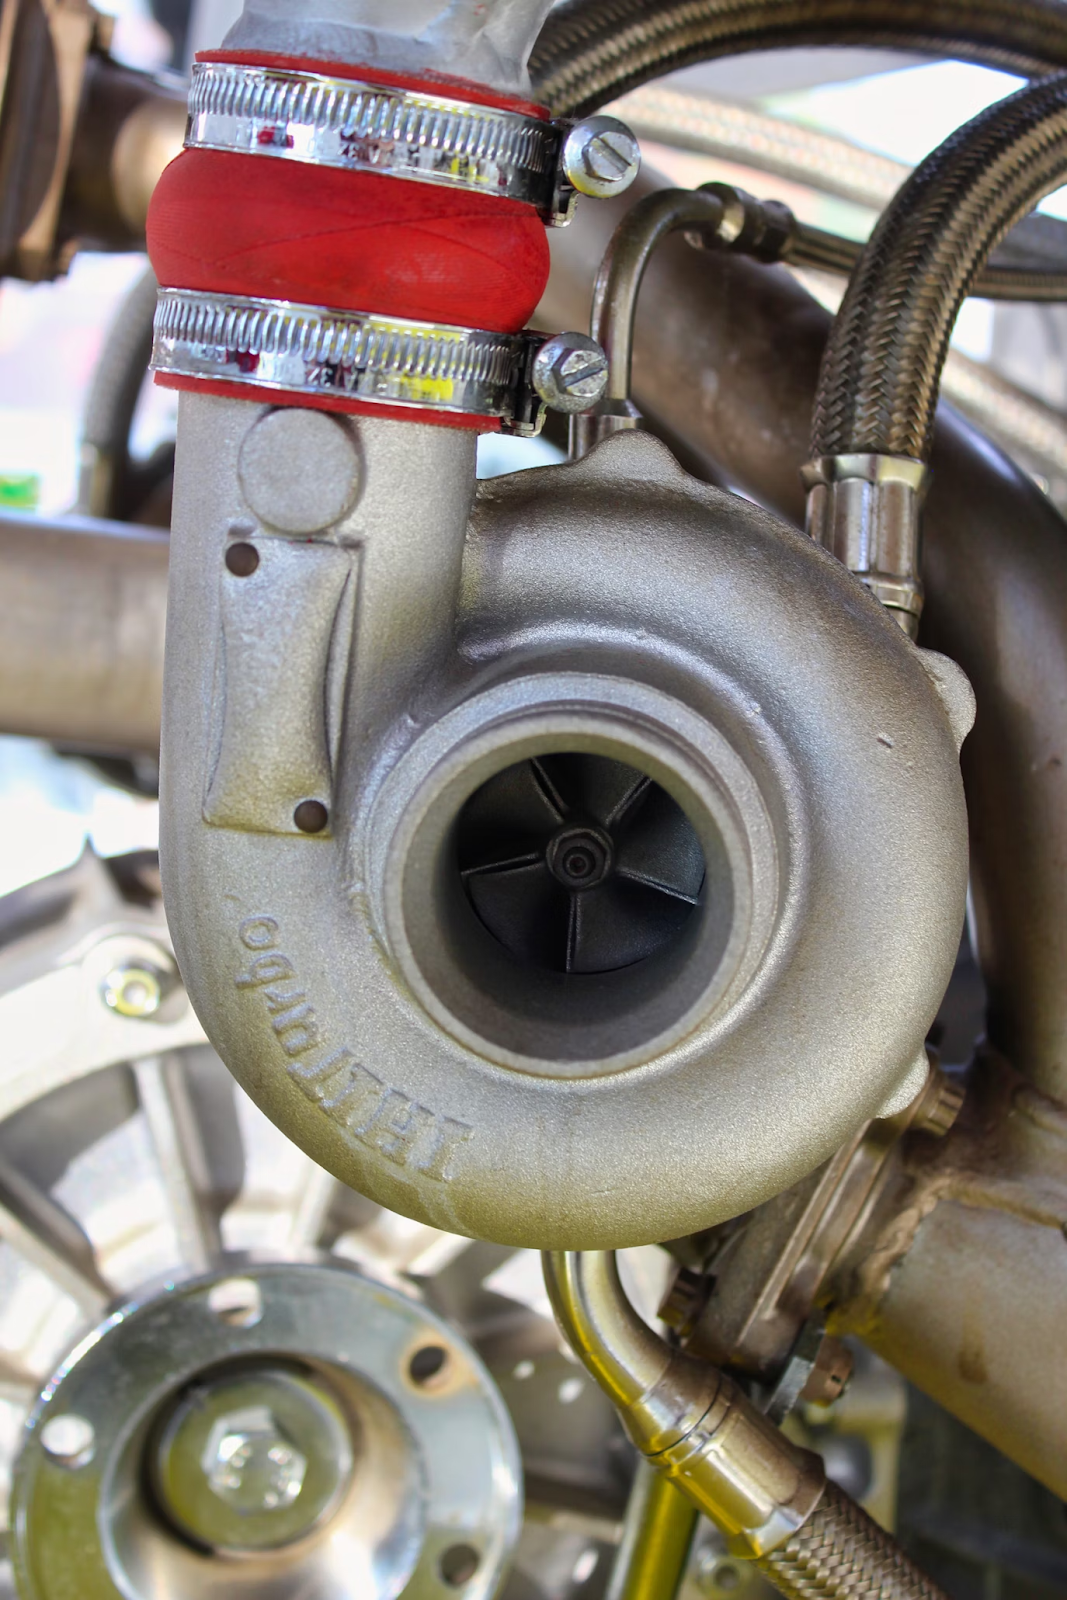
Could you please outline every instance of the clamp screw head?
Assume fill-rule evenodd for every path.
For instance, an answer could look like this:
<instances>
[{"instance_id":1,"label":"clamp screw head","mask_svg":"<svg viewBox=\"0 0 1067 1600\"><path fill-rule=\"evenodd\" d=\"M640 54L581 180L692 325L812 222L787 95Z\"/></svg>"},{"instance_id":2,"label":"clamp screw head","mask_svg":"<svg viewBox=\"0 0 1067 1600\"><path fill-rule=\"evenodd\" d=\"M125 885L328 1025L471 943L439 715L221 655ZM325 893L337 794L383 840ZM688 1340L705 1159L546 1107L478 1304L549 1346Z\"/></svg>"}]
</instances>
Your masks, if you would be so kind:
<instances>
[{"instance_id":1,"label":"clamp screw head","mask_svg":"<svg viewBox=\"0 0 1067 1600\"><path fill-rule=\"evenodd\" d=\"M554 410L566 413L583 412L597 403L605 393L608 379L608 360L602 348L589 337L578 333L566 332L551 337L542 345L534 360L532 375L534 388L543 401Z\"/></svg>"},{"instance_id":2,"label":"clamp screw head","mask_svg":"<svg viewBox=\"0 0 1067 1600\"><path fill-rule=\"evenodd\" d=\"M631 130L616 118L595 115L578 123L566 134L561 151L561 165L564 176L578 193L595 198L607 198L625 191L637 176L641 158L639 142Z\"/></svg>"}]
</instances>

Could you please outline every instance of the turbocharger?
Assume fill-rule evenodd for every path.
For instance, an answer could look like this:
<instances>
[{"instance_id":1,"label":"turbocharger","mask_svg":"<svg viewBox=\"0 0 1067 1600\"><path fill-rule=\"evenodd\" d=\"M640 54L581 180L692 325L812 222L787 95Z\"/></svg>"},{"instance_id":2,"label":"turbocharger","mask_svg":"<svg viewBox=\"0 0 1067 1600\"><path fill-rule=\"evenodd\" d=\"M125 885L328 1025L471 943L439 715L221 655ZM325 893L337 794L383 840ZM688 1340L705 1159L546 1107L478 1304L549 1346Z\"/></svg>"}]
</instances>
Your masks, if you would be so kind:
<instances>
[{"instance_id":1,"label":"turbocharger","mask_svg":"<svg viewBox=\"0 0 1067 1600\"><path fill-rule=\"evenodd\" d=\"M236 43L196 69L188 148L156 191L153 257L162 285L156 372L182 390L167 637L161 843L166 902L182 976L212 1042L245 1089L286 1133L337 1176L386 1206L450 1231L538 1249L601 1249L669 1239L743 1212L812 1171L867 1120L905 1106L927 1078L924 1038L948 983L964 917L968 841L958 751L973 714L970 689L953 663L918 648L846 568L806 536L748 501L693 480L650 434L624 428L577 461L476 484L477 428L531 429L545 399L584 405L596 356L576 341L566 357L518 329L541 292L468 326L452 300L432 319L409 285L396 190L411 216L443 195L482 229L503 217L502 281L519 301L513 242L540 224L529 192L446 185L471 167L411 131L372 163L358 130L386 104L415 122L434 93L444 133L474 149L462 120L525 119L524 134L557 155L537 206L561 220L567 183L599 193L589 141L625 154L624 133L556 128L500 88L471 91L344 63L279 56L254 14ZM337 279L280 285L293 260L248 278L249 196L296 172L302 205L337 206L341 177L390 223L390 266L369 285L366 256L339 305ZM224 252L196 258L178 223L220 196L237 162L242 181Z\"/></svg>"}]
</instances>

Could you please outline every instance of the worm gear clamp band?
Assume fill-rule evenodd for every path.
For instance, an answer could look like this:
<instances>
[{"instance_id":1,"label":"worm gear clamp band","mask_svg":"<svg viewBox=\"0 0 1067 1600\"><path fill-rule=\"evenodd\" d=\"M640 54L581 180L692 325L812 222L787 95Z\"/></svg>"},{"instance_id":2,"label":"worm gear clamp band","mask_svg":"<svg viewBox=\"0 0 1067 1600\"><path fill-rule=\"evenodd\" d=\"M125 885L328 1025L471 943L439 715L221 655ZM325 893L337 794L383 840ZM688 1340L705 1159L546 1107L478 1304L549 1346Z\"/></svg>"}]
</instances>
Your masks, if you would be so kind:
<instances>
[{"instance_id":1,"label":"worm gear clamp band","mask_svg":"<svg viewBox=\"0 0 1067 1600\"><path fill-rule=\"evenodd\" d=\"M568 221L577 193L558 170L563 133L559 126L536 116L423 91L313 72L200 60L193 67L185 147L254 155L437 184L533 205L552 226Z\"/></svg>"}]
</instances>

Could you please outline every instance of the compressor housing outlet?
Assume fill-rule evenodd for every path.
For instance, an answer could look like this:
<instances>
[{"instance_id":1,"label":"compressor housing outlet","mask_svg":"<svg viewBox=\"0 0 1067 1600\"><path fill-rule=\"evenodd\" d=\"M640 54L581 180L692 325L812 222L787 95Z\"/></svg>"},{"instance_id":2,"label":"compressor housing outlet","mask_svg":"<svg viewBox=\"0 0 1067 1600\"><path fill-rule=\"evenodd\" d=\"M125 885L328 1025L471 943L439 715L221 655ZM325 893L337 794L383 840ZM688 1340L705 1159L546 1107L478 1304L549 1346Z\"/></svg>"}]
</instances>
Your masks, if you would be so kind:
<instances>
[{"instance_id":1,"label":"compressor housing outlet","mask_svg":"<svg viewBox=\"0 0 1067 1600\"><path fill-rule=\"evenodd\" d=\"M815 1168L866 1119L907 1102L925 1078L924 1038L950 975L964 914L968 838L957 751L973 714L969 685L952 663L916 648L856 580L815 543L751 503L693 481L651 436L623 432L577 463L490 481L474 492L472 436L457 430L183 395L179 465L168 633L162 851L168 908L183 976L211 1039L243 1086L290 1136L339 1177L387 1206L452 1231L531 1248L608 1248L676 1237L750 1208ZM271 432L270 478L302 484L346 509L326 528L315 510L303 531L269 525L255 475L257 429ZM235 541L255 555L226 562Z\"/></svg>"}]
</instances>

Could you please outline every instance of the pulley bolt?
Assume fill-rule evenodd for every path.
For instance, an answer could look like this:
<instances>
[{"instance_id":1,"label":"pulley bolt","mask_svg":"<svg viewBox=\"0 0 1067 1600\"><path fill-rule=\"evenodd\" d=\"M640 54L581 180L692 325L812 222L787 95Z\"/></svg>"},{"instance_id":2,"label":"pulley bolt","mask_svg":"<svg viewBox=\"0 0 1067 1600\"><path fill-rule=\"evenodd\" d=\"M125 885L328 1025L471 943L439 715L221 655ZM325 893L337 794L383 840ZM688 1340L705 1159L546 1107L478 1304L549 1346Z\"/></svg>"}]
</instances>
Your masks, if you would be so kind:
<instances>
[{"instance_id":1,"label":"pulley bolt","mask_svg":"<svg viewBox=\"0 0 1067 1600\"><path fill-rule=\"evenodd\" d=\"M221 1418L214 1426L202 1459L202 1464L210 1488L221 1499L227 1502L239 1513L271 1511L291 1505L301 1492L308 1467L306 1456L287 1438L268 1407L260 1404Z\"/></svg>"},{"instance_id":2,"label":"pulley bolt","mask_svg":"<svg viewBox=\"0 0 1067 1600\"><path fill-rule=\"evenodd\" d=\"M163 1001L168 985L167 977L163 972L146 963L128 963L116 967L107 974L101 987L101 995L108 1008L124 1018L139 1020L149 1019L157 1013Z\"/></svg>"},{"instance_id":3,"label":"pulley bolt","mask_svg":"<svg viewBox=\"0 0 1067 1600\"><path fill-rule=\"evenodd\" d=\"M578 413L589 409L604 396L608 378L608 360L602 348L592 339L580 333L569 332L556 335L546 341L535 357L532 374L534 387L543 401L554 410L566 413Z\"/></svg>"},{"instance_id":4,"label":"pulley bolt","mask_svg":"<svg viewBox=\"0 0 1067 1600\"><path fill-rule=\"evenodd\" d=\"M352 1441L343 1411L319 1383L282 1368L254 1367L191 1385L175 1405L149 1462L161 1506L176 1526L200 1545L234 1552L276 1549L303 1537L335 1509L345 1491L353 1469Z\"/></svg>"},{"instance_id":5,"label":"pulley bolt","mask_svg":"<svg viewBox=\"0 0 1067 1600\"><path fill-rule=\"evenodd\" d=\"M561 153L562 172L578 193L595 198L606 198L625 191L636 177L640 167L640 146L635 134L622 122L612 117L594 116L577 123L566 136Z\"/></svg>"}]
</instances>

